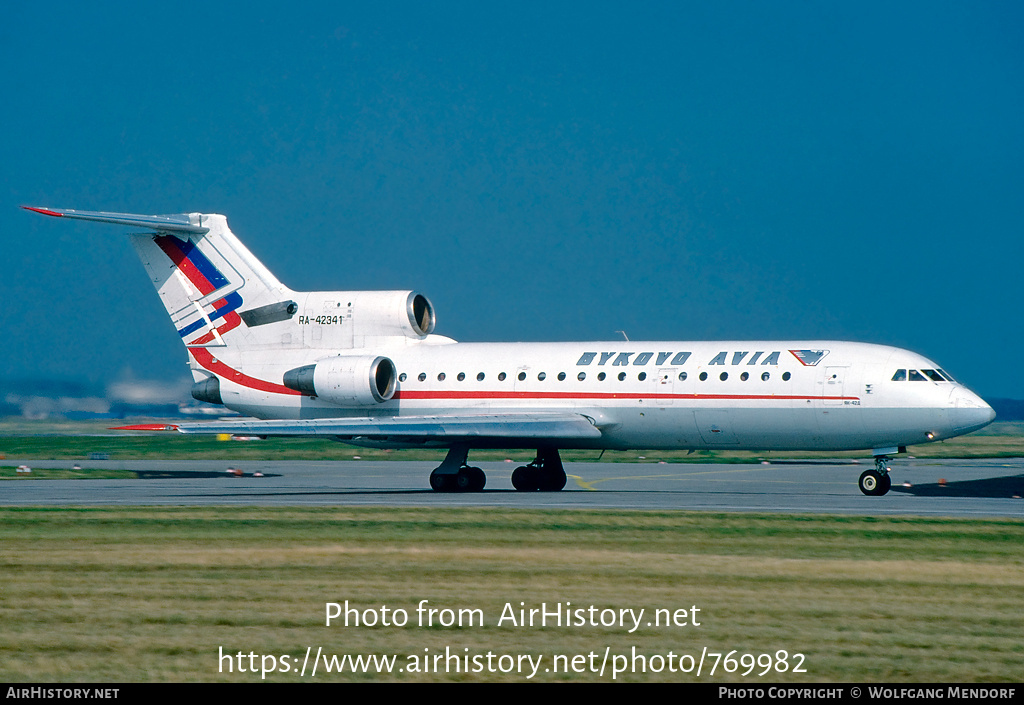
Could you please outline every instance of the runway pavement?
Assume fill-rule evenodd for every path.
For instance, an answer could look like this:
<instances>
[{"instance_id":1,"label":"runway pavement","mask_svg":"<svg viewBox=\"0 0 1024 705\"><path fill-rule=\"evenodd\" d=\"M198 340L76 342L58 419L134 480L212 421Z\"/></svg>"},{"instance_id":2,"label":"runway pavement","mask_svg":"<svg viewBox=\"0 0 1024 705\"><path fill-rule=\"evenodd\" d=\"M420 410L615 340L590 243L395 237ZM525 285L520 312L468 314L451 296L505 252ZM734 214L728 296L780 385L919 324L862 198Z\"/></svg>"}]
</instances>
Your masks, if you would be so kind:
<instances>
[{"instance_id":1,"label":"runway pavement","mask_svg":"<svg viewBox=\"0 0 1024 705\"><path fill-rule=\"evenodd\" d=\"M357 506L362 505L422 506L426 507L487 506L538 508L596 508L741 512L836 513L863 515L901 515L1024 518L1024 459L984 460L896 460L893 464L893 488L886 497L864 497L856 487L859 474L874 464L869 461L797 461L766 464L649 464L575 463L565 465L569 481L564 491L551 493L514 492L509 478L515 463L479 463L488 476L484 492L461 494L434 493L428 488L429 462L293 461L240 462L199 460L82 461L83 468L121 468L140 472L140 480L37 480L21 477L0 482L0 506L137 505ZM73 461L24 461L10 458L2 464L70 468ZM242 478L227 475L228 466L243 470Z\"/></svg>"}]
</instances>

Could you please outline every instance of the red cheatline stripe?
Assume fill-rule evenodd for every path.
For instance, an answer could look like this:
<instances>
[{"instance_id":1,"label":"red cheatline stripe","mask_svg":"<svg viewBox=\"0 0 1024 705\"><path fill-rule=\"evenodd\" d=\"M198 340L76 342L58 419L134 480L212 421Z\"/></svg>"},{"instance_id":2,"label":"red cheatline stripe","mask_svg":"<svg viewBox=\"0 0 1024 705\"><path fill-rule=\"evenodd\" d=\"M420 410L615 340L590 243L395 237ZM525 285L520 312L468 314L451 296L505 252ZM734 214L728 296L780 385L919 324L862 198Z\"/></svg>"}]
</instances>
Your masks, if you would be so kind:
<instances>
[{"instance_id":1,"label":"red cheatline stripe","mask_svg":"<svg viewBox=\"0 0 1024 705\"><path fill-rule=\"evenodd\" d=\"M191 354L201 366L217 375L242 386L261 391L297 396L301 396L301 392L290 389L282 385L272 383L248 376L215 359L213 355L205 348L188 348Z\"/></svg>"},{"instance_id":2,"label":"red cheatline stripe","mask_svg":"<svg viewBox=\"0 0 1024 705\"><path fill-rule=\"evenodd\" d=\"M398 391L393 398L410 400L419 399L632 399L636 398L649 399L702 400L828 400L833 401L858 400L858 397L813 396L799 395L740 395L718 394L669 394L577 392L484 392L462 391Z\"/></svg>"}]
</instances>

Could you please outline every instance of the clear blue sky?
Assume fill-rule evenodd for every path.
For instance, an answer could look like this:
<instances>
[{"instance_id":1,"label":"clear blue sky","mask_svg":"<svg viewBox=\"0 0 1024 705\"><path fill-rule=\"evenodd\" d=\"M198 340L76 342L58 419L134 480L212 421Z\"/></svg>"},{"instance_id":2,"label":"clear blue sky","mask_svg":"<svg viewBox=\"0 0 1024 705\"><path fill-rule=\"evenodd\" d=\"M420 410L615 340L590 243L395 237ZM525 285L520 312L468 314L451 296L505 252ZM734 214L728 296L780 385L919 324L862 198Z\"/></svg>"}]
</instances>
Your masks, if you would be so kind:
<instances>
[{"instance_id":1,"label":"clear blue sky","mask_svg":"<svg viewBox=\"0 0 1024 705\"><path fill-rule=\"evenodd\" d=\"M120 228L47 219L18 209L19 204L139 213L218 212L286 284L296 289L418 289L434 300L440 333L465 341L613 339L624 329L632 339L836 338L893 344L929 355L984 396L1024 398L1021 266L1024 253L1024 6L1019 3L598 3L238 3L73 3L7 3L0 24L0 223L5 249L0 280L0 380L40 376L104 382L126 375L165 380L186 377L185 353Z\"/></svg>"}]
</instances>

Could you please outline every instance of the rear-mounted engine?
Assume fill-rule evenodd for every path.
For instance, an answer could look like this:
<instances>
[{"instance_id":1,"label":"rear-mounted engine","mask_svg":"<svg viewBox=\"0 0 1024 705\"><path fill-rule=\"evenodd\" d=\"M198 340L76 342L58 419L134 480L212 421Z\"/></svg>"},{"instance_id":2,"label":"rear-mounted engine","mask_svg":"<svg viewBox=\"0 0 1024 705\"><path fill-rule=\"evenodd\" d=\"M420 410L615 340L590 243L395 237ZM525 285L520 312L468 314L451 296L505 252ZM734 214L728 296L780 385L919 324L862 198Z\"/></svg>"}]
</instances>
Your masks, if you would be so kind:
<instances>
[{"instance_id":1,"label":"rear-mounted engine","mask_svg":"<svg viewBox=\"0 0 1024 705\"><path fill-rule=\"evenodd\" d=\"M345 297L350 303L354 336L369 338L380 336L396 336L422 338L432 333L435 325L435 316L433 306L425 296L414 291L363 291L357 292L338 293L338 296Z\"/></svg>"},{"instance_id":2,"label":"rear-mounted engine","mask_svg":"<svg viewBox=\"0 0 1024 705\"><path fill-rule=\"evenodd\" d=\"M397 385L397 369L389 358L381 356L347 356L343 355L320 360L313 364L293 369L284 374L283 383L286 387L340 406L369 406L390 400L394 395Z\"/></svg>"}]
</instances>

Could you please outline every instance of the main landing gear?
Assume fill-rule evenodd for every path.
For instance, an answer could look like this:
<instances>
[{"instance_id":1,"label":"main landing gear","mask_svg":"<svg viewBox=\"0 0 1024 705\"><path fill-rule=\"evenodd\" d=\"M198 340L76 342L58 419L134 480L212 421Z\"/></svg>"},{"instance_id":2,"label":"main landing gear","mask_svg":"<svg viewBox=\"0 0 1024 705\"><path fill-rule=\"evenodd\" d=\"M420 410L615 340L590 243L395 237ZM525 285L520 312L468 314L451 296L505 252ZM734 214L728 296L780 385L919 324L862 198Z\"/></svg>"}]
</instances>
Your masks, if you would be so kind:
<instances>
[{"instance_id":1,"label":"main landing gear","mask_svg":"<svg viewBox=\"0 0 1024 705\"><path fill-rule=\"evenodd\" d=\"M539 449L536 459L528 465L517 468L513 473L511 479L513 485L517 491L561 491L568 481L557 449Z\"/></svg>"},{"instance_id":2,"label":"main landing gear","mask_svg":"<svg viewBox=\"0 0 1024 705\"><path fill-rule=\"evenodd\" d=\"M891 484L891 479L889 474L890 468L888 464L890 458L884 455L875 456L876 465L874 469L870 469L861 474L859 481L859 488L865 495L874 496L879 496L884 495L890 490Z\"/></svg>"},{"instance_id":3,"label":"main landing gear","mask_svg":"<svg viewBox=\"0 0 1024 705\"><path fill-rule=\"evenodd\" d=\"M430 475L430 485L433 490L440 492L478 492L484 489L486 481L485 473L479 468L467 466L468 447L452 447L444 460ZM557 449L538 449L536 459L528 465L517 468L512 475L513 486L519 491L560 491L566 484L567 478Z\"/></svg>"},{"instance_id":4,"label":"main landing gear","mask_svg":"<svg viewBox=\"0 0 1024 705\"><path fill-rule=\"evenodd\" d=\"M430 476L430 485L433 490L440 492L478 492L483 490L486 482L486 477L483 471L477 467L471 467L466 464L469 449L465 447L453 447L449 451L445 459L440 466L433 471Z\"/></svg>"}]
</instances>

